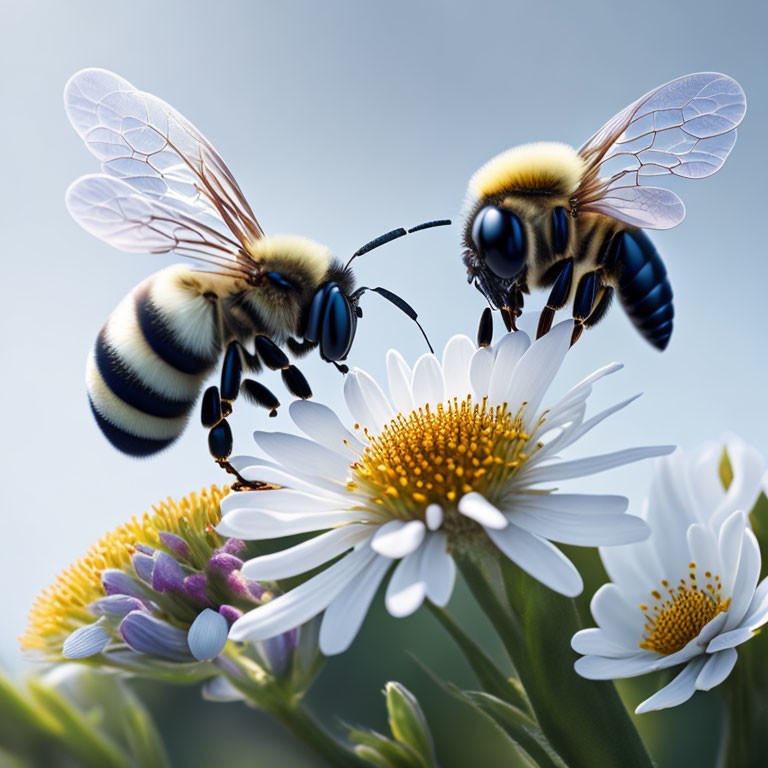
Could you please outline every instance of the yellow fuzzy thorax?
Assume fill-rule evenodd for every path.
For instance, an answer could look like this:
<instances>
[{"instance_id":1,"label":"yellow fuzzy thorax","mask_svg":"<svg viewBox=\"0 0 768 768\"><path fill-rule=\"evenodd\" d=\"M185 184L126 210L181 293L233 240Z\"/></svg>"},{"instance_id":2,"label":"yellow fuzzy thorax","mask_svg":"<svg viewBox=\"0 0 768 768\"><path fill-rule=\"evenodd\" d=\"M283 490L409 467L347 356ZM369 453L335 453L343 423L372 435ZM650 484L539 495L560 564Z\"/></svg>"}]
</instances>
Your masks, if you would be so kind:
<instances>
[{"instance_id":1,"label":"yellow fuzzy thorax","mask_svg":"<svg viewBox=\"0 0 768 768\"><path fill-rule=\"evenodd\" d=\"M469 193L475 199L481 199L509 191L546 191L561 195L571 195L576 191L584 173L584 161L573 148L565 144L550 142L541 142L518 146L506 151L493 158L480 168L470 180Z\"/></svg>"},{"instance_id":2,"label":"yellow fuzzy thorax","mask_svg":"<svg viewBox=\"0 0 768 768\"><path fill-rule=\"evenodd\" d=\"M321 283L329 270L331 262L331 254L328 248L304 237L293 235L275 235L252 241L248 247L248 254L266 271L274 271L289 277L295 273L297 268L308 275L315 285Z\"/></svg>"},{"instance_id":3,"label":"yellow fuzzy thorax","mask_svg":"<svg viewBox=\"0 0 768 768\"><path fill-rule=\"evenodd\" d=\"M160 544L159 531L181 535L187 529L201 532L216 526L221 520L220 502L230 489L213 486L198 493L192 493L178 501L169 499L154 506L152 510L132 519L104 536L91 547L84 556L60 574L54 582L38 596L29 613L26 631L19 639L22 651L54 652L71 632L84 624L92 623L94 619L86 607L106 594L101 578L102 571L109 569L126 569L139 543L156 549Z\"/></svg>"}]
</instances>

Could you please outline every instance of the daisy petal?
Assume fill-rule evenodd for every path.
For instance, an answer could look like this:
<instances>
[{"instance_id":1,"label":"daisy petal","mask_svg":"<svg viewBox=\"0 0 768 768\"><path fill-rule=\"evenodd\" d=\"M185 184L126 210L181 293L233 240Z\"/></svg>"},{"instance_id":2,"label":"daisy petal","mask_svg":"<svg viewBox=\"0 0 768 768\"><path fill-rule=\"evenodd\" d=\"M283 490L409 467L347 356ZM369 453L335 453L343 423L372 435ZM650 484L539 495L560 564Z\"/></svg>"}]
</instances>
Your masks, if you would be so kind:
<instances>
[{"instance_id":1,"label":"daisy petal","mask_svg":"<svg viewBox=\"0 0 768 768\"><path fill-rule=\"evenodd\" d=\"M709 642L706 649L708 653L716 653L723 650L735 647L747 641L753 637L754 631L748 627L741 627L718 635Z\"/></svg>"},{"instance_id":2,"label":"daisy petal","mask_svg":"<svg viewBox=\"0 0 768 768\"><path fill-rule=\"evenodd\" d=\"M349 410L356 422L363 428L367 427L372 429L376 427L376 422L367 404L359 381L357 375L357 371L352 371L345 378L343 391L346 403Z\"/></svg>"},{"instance_id":3,"label":"daisy petal","mask_svg":"<svg viewBox=\"0 0 768 768\"><path fill-rule=\"evenodd\" d=\"M426 594L426 584L422 576L421 565L421 550L416 550L400 561L395 569L386 591L385 602L387 609L392 616L399 618L409 616L419 608L423 601Z\"/></svg>"},{"instance_id":4,"label":"daisy petal","mask_svg":"<svg viewBox=\"0 0 768 768\"><path fill-rule=\"evenodd\" d=\"M451 596L455 582L456 574L456 567L453 560L446 550L447 538L445 534L441 532L429 534L423 548L421 563L421 575L426 587L426 595L429 600L436 605L442 607L447 604Z\"/></svg>"},{"instance_id":5,"label":"daisy petal","mask_svg":"<svg viewBox=\"0 0 768 768\"><path fill-rule=\"evenodd\" d=\"M374 420L375 426L380 430L393 419L395 415L391 405L383 391L376 381L365 371L358 369L355 372L364 398L367 406Z\"/></svg>"},{"instance_id":6,"label":"daisy petal","mask_svg":"<svg viewBox=\"0 0 768 768\"><path fill-rule=\"evenodd\" d=\"M761 568L761 559L759 545L751 529L745 528L741 556L731 592L731 601L728 611L728 619L725 626L726 631L738 626L742 621L754 594Z\"/></svg>"},{"instance_id":7,"label":"daisy petal","mask_svg":"<svg viewBox=\"0 0 768 768\"><path fill-rule=\"evenodd\" d=\"M373 534L371 525L353 523L333 529L287 549L254 558L245 562L241 570L245 577L254 581L282 579L304 573L333 559Z\"/></svg>"},{"instance_id":8,"label":"daisy petal","mask_svg":"<svg viewBox=\"0 0 768 768\"><path fill-rule=\"evenodd\" d=\"M768 578L765 578L758 586L752 598L751 602L744 620L744 625L748 626L753 629L760 627L768 620Z\"/></svg>"},{"instance_id":9,"label":"daisy petal","mask_svg":"<svg viewBox=\"0 0 768 768\"><path fill-rule=\"evenodd\" d=\"M443 355L443 373L446 387L445 396L449 401L454 398L463 399L473 392L469 374L470 361L475 351L475 346L469 338L463 335L456 335L451 338L446 345Z\"/></svg>"},{"instance_id":10,"label":"daisy petal","mask_svg":"<svg viewBox=\"0 0 768 768\"><path fill-rule=\"evenodd\" d=\"M708 658L703 668L697 677L695 685L697 689L706 691L710 690L724 681L728 676L732 670L737 660L738 654L734 648L730 648L717 653Z\"/></svg>"},{"instance_id":11,"label":"daisy petal","mask_svg":"<svg viewBox=\"0 0 768 768\"><path fill-rule=\"evenodd\" d=\"M628 603L620 589L614 583L608 583L601 586L594 595L590 603L590 610L596 622L612 641L632 649L636 649L641 639L642 622L642 614L636 605Z\"/></svg>"},{"instance_id":12,"label":"daisy petal","mask_svg":"<svg viewBox=\"0 0 768 768\"><path fill-rule=\"evenodd\" d=\"M370 518L370 514L362 510L347 510L323 512L293 513L272 512L266 509L238 509L227 514L216 527L217 532L223 535L249 540L280 538L286 536L331 528L348 523L362 522Z\"/></svg>"},{"instance_id":13,"label":"daisy petal","mask_svg":"<svg viewBox=\"0 0 768 768\"><path fill-rule=\"evenodd\" d=\"M333 478L338 480L346 478L349 463L348 459L335 452L311 440L287 433L256 431L252 434L258 445L276 461L290 471Z\"/></svg>"},{"instance_id":14,"label":"daisy petal","mask_svg":"<svg viewBox=\"0 0 768 768\"><path fill-rule=\"evenodd\" d=\"M442 523L444 514L441 506L434 503L427 506L425 513L426 522L427 526L430 531L435 531L439 529Z\"/></svg>"},{"instance_id":15,"label":"daisy petal","mask_svg":"<svg viewBox=\"0 0 768 768\"><path fill-rule=\"evenodd\" d=\"M371 545L372 549L382 556L394 559L398 559L408 556L420 546L425 536L425 525L419 520L413 520L406 522L398 520L391 520L380 527L372 538Z\"/></svg>"},{"instance_id":16,"label":"daisy petal","mask_svg":"<svg viewBox=\"0 0 768 768\"><path fill-rule=\"evenodd\" d=\"M284 488L282 489L255 491L245 491L229 494L222 499L221 504L222 514L226 516L236 509L265 509L276 512L294 512L298 510L305 512L322 512L337 509L339 505L339 499L328 496L320 496L309 493Z\"/></svg>"},{"instance_id":17,"label":"daisy petal","mask_svg":"<svg viewBox=\"0 0 768 768\"><path fill-rule=\"evenodd\" d=\"M640 653L632 656L613 658L598 656L583 656L575 662L574 667L577 673L584 678L595 680L606 680L633 677L653 671L655 659L651 653Z\"/></svg>"},{"instance_id":18,"label":"daisy petal","mask_svg":"<svg viewBox=\"0 0 768 768\"><path fill-rule=\"evenodd\" d=\"M476 350L471 359L469 373L473 391L478 401L487 396L491 374L494 363L494 353L492 349L487 347L483 347Z\"/></svg>"},{"instance_id":19,"label":"daisy petal","mask_svg":"<svg viewBox=\"0 0 768 768\"><path fill-rule=\"evenodd\" d=\"M289 414L294 423L309 437L318 443L345 456L351 456L356 457L363 450L364 446L342 423L338 416L328 407L312 400L295 400L289 407Z\"/></svg>"},{"instance_id":20,"label":"daisy petal","mask_svg":"<svg viewBox=\"0 0 768 768\"><path fill-rule=\"evenodd\" d=\"M507 527L508 521L506 517L492 504L484 497L480 494L475 492L470 492L462 497L458 504L458 511L463 515L474 520L484 527L499 530Z\"/></svg>"},{"instance_id":21,"label":"daisy petal","mask_svg":"<svg viewBox=\"0 0 768 768\"><path fill-rule=\"evenodd\" d=\"M689 699L696 690L696 680L705 663L705 658L699 658L692 661L667 685L639 705L635 711L636 715L651 711L672 707L683 703Z\"/></svg>"},{"instance_id":22,"label":"daisy petal","mask_svg":"<svg viewBox=\"0 0 768 768\"><path fill-rule=\"evenodd\" d=\"M323 617L319 637L319 646L322 653L327 656L338 654L347 650L357 634L378 588L392 561L386 558L378 557L367 567L360 577L330 603Z\"/></svg>"},{"instance_id":23,"label":"daisy petal","mask_svg":"<svg viewBox=\"0 0 768 768\"><path fill-rule=\"evenodd\" d=\"M723 524L720 530L718 543L724 572L723 577L723 590L726 594L730 593L740 560L746 525L746 515L739 511L732 514Z\"/></svg>"},{"instance_id":24,"label":"daisy petal","mask_svg":"<svg viewBox=\"0 0 768 768\"><path fill-rule=\"evenodd\" d=\"M420 407L428 403L435 405L444 401L445 397L445 389L443 373L439 363L433 354L425 354L419 359L414 367L412 377L412 389L415 406Z\"/></svg>"},{"instance_id":25,"label":"daisy petal","mask_svg":"<svg viewBox=\"0 0 768 768\"><path fill-rule=\"evenodd\" d=\"M498 403L509 401L516 409L520 404L516 401L509 400L508 395L516 369L521 359L526 353L530 346L530 340L526 334L518 332L506 334L494 348L495 358L490 376L488 393L489 401L493 403Z\"/></svg>"},{"instance_id":26,"label":"daisy petal","mask_svg":"<svg viewBox=\"0 0 768 768\"><path fill-rule=\"evenodd\" d=\"M571 646L574 651L583 655L600 656L612 658L626 658L631 655L626 647L617 643L612 640L599 628L589 628L577 632L571 639Z\"/></svg>"},{"instance_id":27,"label":"daisy petal","mask_svg":"<svg viewBox=\"0 0 768 768\"><path fill-rule=\"evenodd\" d=\"M411 387L412 371L398 350L390 349L387 354L386 363L389 391L395 408L402 413L410 413L415 408Z\"/></svg>"},{"instance_id":28,"label":"daisy petal","mask_svg":"<svg viewBox=\"0 0 768 768\"><path fill-rule=\"evenodd\" d=\"M235 641L257 641L266 639L298 627L321 612L368 568L378 555L366 546L353 551L323 571L292 590L250 611L237 620L230 629L230 638Z\"/></svg>"},{"instance_id":29,"label":"daisy petal","mask_svg":"<svg viewBox=\"0 0 768 768\"><path fill-rule=\"evenodd\" d=\"M557 592L572 597L580 594L583 588L583 583L579 572L563 553L549 542L527 532L515 525L511 524L501 531L485 527L486 532L494 543L501 551L521 568L542 583Z\"/></svg>"}]
</instances>

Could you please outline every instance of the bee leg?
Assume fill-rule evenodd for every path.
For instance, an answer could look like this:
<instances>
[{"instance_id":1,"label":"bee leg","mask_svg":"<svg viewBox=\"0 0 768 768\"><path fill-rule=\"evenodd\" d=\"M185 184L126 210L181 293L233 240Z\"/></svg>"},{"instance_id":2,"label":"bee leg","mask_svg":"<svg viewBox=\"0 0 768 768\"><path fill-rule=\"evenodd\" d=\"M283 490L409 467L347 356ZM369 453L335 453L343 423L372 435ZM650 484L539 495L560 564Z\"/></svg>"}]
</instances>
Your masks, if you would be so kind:
<instances>
[{"instance_id":1,"label":"bee leg","mask_svg":"<svg viewBox=\"0 0 768 768\"><path fill-rule=\"evenodd\" d=\"M488 347L492 343L493 331L493 318L491 309L487 306L481 315L478 328L477 337L477 341L478 347Z\"/></svg>"},{"instance_id":2,"label":"bee leg","mask_svg":"<svg viewBox=\"0 0 768 768\"><path fill-rule=\"evenodd\" d=\"M592 327L598 323L607 312L611 304L614 292L613 288L609 286L602 286L599 293L599 298L596 303L594 308L589 316L585 319L583 324L587 328Z\"/></svg>"},{"instance_id":3,"label":"bee leg","mask_svg":"<svg viewBox=\"0 0 768 768\"><path fill-rule=\"evenodd\" d=\"M575 323L571 342L571 346L580 338L587 321L593 315L598 289L603 287L600 271L592 271L583 275L578 284L574 298L573 309L573 316Z\"/></svg>"},{"instance_id":4,"label":"bee leg","mask_svg":"<svg viewBox=\"0 0 768 768\"><path fill-rule=\"evenodd\" d=\"M574 264L572 259L565 259L556 265L554 282L545 306L541 313L537 330L537 339L549 332L557 310L562 309L566 304L570 294L573 277Z\"/></svg>"},{"instance_id":5,"label":"bee leg","mask_svg":"<svg viewBox=\"0 0 768 768\"><path fill-rule=\"evenodd\" d=\"M201 406L201 423L209 429L208 442L210 452L217 464L230 474L238 479L233 485L233 490L262 490L276 487L261 481L247 481L229 461L233 446L232 432L227 420L233 409L232 404L240 392L243 365L240 345L233 341L228 346L223 363L220 387L211 386L204 393ZM246 380L245 385L257 383Z\"/></svg>"},{"instance_id":6,"label":"bee leg","mask_svg":"<svg viewBox=\"0 0 768 768\"><path fill-rule=\"evenodd\" d=\"M289 336L286 343L292 355L296 358L300 358L306 356L307 354L318 346L318 342L314 341L310 342L305 340L299 341Z\"/></svg>"},{"instance_id":7,"label":"bee leg","mask_svg":"<svg viewBox=\"0 0 768 768\"><path fill-rule=\"evenodd\" d=\"M312 391L306 379L296 366L290 364L288 357L273 340L264 335L260 334L255 337L255 344L256 352L267 367L272 370L280 370L284 384L291 394L302 399L312 398Z\"/></svg>"},{"instance_id":8,"label":"bee leg","mask_svg":"<svg viewBox=\"0 0 768 768\"><path fill-rule=\"evenodd\" d=\"M510 288L508 296L507 306L501 308L500 313L505 326L508 332L517 331L516 321L522 314L522 309L524 305L523 291L520 285L516 283Z\"/></svg>"}]
</instances>

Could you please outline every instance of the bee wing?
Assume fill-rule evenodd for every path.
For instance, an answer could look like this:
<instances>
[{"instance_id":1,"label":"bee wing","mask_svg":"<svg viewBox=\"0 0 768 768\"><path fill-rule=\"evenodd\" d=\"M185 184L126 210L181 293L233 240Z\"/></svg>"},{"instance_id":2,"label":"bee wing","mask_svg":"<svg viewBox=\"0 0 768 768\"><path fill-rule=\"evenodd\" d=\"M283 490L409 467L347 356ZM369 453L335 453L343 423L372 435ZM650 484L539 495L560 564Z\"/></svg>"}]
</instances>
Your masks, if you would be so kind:
<instances>
[{"instance_id":1,"label":"bee wing","mask_svg":"<svg viewBox=\"0 0 768 768\"><path fill-rule=\"evenodd\" d=\"M72 76L65 87L64 96L66 112L73 126L93 155L100 160L105 174L121 180L141 196L173 209L178 208L185 215L199 216L234 236L240 244L263 236L263 232L234 177L214 148L195 126L169 105L155 96L138 90L122 77L103 69L85 69Z\"/></svg>"},{"instance_id":2,"label":"bee wing","mask_svg":"<svg viewBox=\"0 0 768 768\"><path fill-rule=\"evenodd\" d=\"M221 272L234 277L244 277L250 274L247 266L238 261L237 245L206 222L198 207L176 199L170 205L161 199L146 196L125 180L105 174L94 174L81 177L72 184L66 194L66 205L71 215L85 230L124 251L138 253L164 253L173 251L189 258L211 265Z\"/></svg>"},{"instance_id":3,"label":"bee wing","mask_svg":"<svg viewBox=\"0 0 768 768\"><path fill-rule=\"evenodd\" d=\"M616 115L580 148L579 153L586 162L586 172L574 199L580 210L600 212L636 226L663 230L677 225L684 218L685 208L677 194L662 188L644 185L645 179L656 176L672 175L694 179L709 176L721 168L736 142L736 129L746 113L746 97L736 80L718 73L697 73L678 78L651 91Z\"/></svg>"}]
</instances>

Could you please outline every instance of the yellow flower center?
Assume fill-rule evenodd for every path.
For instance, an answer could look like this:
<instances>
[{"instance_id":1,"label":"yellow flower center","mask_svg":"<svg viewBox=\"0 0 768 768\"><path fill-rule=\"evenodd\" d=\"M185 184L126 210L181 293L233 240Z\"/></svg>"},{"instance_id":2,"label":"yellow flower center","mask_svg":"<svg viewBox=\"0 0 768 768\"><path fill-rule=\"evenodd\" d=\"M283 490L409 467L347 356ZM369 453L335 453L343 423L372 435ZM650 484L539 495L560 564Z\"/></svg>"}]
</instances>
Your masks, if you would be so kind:
<instances>
[{"instance_id":1,"label":"yellow flower center","mask_svg":"<svg viewBox=\"0 0 768 768\"><path fill-rule=\"evenodd\" d=\"M446 405L440 404L433 408L427 405L406 415L399 414L376 435L365 432L369 442L359 460L351 466L353 476L347 486L350 491L361 489L370 494L371 500L387 509L393 517L403 519L424 518L426 507L432 503L440 504L447 513L463 495L473 491L480 492L492 501L503 495L505 483L537 448L525 453L532 436L525 432L520 410L513 415L505 404L489 408L485 400L474 404L469 396L463 400L455 399Z\"/></svg>"},{"instance_id":2,"label":"yellow flower center","mask_svg":"<svg viewBox=\"0 0 768 768\"><path fill-rule=\"evenodd\" d=\"M645 624L646 639L639 643L639 647L665 655L677 652L698 636L702 629L719 614L727 611L730 605L730 597L724 600L722 596L722 586L719 575L712 576L710 571L705 572L706 581L702 586L697 583L696 564L692 562L689 566L689 579L681 579L678 586L672 588L666 580L661 581L667 597L655 589L651 594L654 601L652 608L644 604L639 606L647 620Z\"/></svg>"},{"instance_id":3,"label":"yellow flower center","mask_svg":"<svg viewBox=\"0 0 768 768\"><path fill-rule=\"evenodd\" d=\"M59 575L54 583L39 595L29 613L26 631L19 640L22 650L57 654L67 636L80 626L94 622L94 618L87 610L88 605L106 595L101 579L101 572L107 569L125 569L130 563L136 543L155 548L161 547L159 531L185 536L212 536L219 540L212 528L221 520L220 501L228 492L228 488L220 489L214 486L198 494L192 493L177 502L170 499L154 506L152 512L148 512L111 531L90 548L83 557Z\"/></svg>"}]
</instances>

